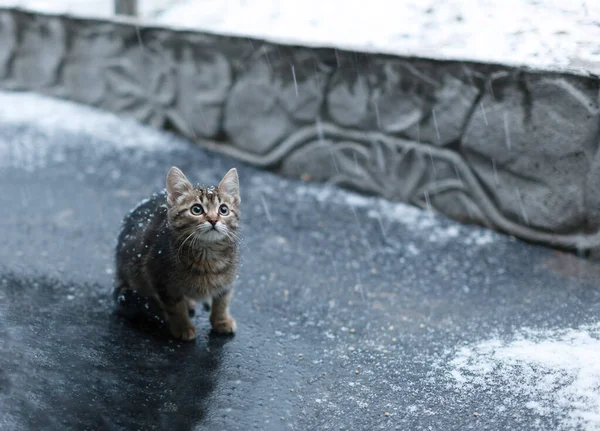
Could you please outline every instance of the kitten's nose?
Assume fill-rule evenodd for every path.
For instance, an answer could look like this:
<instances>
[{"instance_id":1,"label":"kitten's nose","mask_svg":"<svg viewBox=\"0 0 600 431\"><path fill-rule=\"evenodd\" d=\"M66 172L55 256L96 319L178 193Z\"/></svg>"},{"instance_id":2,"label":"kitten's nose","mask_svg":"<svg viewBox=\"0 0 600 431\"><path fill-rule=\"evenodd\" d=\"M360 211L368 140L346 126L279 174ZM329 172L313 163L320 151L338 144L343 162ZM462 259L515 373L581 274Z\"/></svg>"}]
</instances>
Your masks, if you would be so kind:
<instances>
[{"instance_id":1,"label":"kitten's nose","mask_svg":"<svg viewBox=\"0 0 600 431\"><path fill-rule=\"evenodd\" d=\"M217 222L217 220L215 219L208 219L208 221L213 227Z\"/></svg>"}]
</instances>

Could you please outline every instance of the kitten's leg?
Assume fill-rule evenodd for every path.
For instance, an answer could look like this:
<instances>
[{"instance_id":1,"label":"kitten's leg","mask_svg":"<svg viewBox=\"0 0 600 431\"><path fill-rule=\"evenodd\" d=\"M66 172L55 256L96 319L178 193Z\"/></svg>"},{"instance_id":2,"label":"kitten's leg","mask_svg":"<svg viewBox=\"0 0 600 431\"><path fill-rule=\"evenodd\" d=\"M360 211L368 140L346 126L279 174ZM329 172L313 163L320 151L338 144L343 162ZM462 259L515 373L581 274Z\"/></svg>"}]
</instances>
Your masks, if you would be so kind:
<instances>
[{"instance_id":1,"label":"kitten's leg","mask_svg":"<svg viewBox=\"0 0 600 431\"><path fill-rule=\"evenodd\" d=\"M167 303L164 304L165 310L168 317L170 332L176 338L184 340L193 340L196 336L196 329L189 318L188 311L188 302L184 296L178 300Z\"/></svg>"},{"instance_id":2,"label":"kitten's leg","mask_svg":"<svg viewBox=\"0 0 600 431\"><path fill-rule=\"evenodd\" d=\"M188 310L188 314L190 317L194 317L196 312L196 305L197 305L196 301L186 297L187 304Z\"/></svg>"},{"instance_id":3,"label":"kitten's leg","mask_svg":"<svg viewBox=\"0 0 600 431\"><path fill-rule=\"evenodd\" d=\"M120 304L123 302L122 295L131 289L125 279L120 273L116 278L114 282L114 289L112 295L113 300Z\"/></svg>"},{"instance_id":4,"label":"kitten's leg","mask_svg":"<svg viewBox=\"0 0 600 431\"><path fill-rule=\"evenodd\" d=\"M137 315L139 311L139 306L138 308L135 300L131 300L127 301L127 298L132 296L132 292L129 288L122 284L118 284L114 289L112 295L113 299L116 303L117 307L117 312L121 315L129 319L131 319Z\"/></svg>"},{"instance_id":5,"label":"kitten's leg","mask_svg":"<svg viewBox=\"0 0 600 431\"><path fill-rule=\"evenodd\" d=\"M118 302L119 301L119 297L128 289L121 284L118 284L113 290L112 296L113 300Z\"/></svg>"},{"instance_id":6,"label":"kitten's leg","mask_svg":"<svg viewBox=\"0 0 600 431\"><path fill-rule=\"evenodd\" d=\"M115 289L114 294L116 298L117 308L117 313L128 320L134 321L140 318L148 324L163 326L167 320L162 303L157 295L147 296L142 296L135 290L125 287Z\"/></svg>"},{"instance_id":7,"label":"kitten's leg","mask_svg":"<svg viewBox=\"0 0 600 431\"><path fill-rule=\"evenodd\" d=\"M229 313L229 304L232 294L232 290L225 293L212 299L212 307L210 317L210 321L214 332L222 334L233 334L236 330L236 324L235 319L232 318Z\"/></svg>"}]
</instances>

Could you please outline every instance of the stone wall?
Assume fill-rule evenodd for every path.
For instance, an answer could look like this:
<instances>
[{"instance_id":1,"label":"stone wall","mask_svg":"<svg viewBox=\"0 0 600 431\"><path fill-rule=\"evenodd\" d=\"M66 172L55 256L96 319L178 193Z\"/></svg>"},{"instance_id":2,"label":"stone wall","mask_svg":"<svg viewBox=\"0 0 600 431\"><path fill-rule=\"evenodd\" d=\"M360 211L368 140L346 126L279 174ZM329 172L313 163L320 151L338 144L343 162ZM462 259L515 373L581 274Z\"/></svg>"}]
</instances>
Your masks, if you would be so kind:
<instances>
[{"instance_id":1,"label":"stone wall","mask_svg":"<svg viewBox=\"0 0 600 431\"><path fill-rule=\"evenodd\" d=\"M598 78L471 63L428 60L274 44L258 40L137 26L127 21L99 21L0 9L0 88L35 91L129 115L154 126L178 131L201 145L285 175L330 182L365 192L439 211L461 221L479 223L527 240L564 248L591 250L600 248L600 107Z\"/></svg>"}]
</instances>

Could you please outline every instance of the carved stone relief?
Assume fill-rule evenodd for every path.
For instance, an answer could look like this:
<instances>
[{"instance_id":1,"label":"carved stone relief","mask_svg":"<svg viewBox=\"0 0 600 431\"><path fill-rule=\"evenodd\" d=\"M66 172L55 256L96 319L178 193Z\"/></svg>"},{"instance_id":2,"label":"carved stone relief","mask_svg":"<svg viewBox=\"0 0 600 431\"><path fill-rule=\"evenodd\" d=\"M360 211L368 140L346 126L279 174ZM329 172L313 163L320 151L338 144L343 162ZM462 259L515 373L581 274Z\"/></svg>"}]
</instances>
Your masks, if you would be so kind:
<instances>
[{"instance_id":1,"label":"carved stone relief","mask_svg":"<svg viewBox=\"0 0 600 431\"><path fill-rule=\"evenodd\" d=\"M174 130L206 147L286 175L328 181L366 193L429 208L465 222L475 222L529 240L559 247L587 249L600 248L600 129L599 80L593 77L520 70L499 66L402 58L329 49L285 46L249 39L145 27L121 22L79 19L0 9L0 87L4 89L38 91L129 115L152 126Z\"/></svg>"}]
</instances>

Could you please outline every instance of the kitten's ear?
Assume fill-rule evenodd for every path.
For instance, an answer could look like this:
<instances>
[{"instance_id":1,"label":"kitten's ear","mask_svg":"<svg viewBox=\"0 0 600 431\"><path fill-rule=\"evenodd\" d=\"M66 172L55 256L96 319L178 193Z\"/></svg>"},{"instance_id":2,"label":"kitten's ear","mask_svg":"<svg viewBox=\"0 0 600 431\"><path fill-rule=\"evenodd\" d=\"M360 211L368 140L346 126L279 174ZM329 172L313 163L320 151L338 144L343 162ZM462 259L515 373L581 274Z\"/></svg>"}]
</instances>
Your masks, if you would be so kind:
<instances>
[{"instance_id":1,"label":"kitten's ear","mask_svg":"<svg viewBox=\"0 0 600 431\"><path fill-rule=\"evenodd\" d=\"M173 166L170 170L166 178L167 200L168 205L173 206L177 201L184 193L189 192L193 190L193 186L179 168Z\"/></svg>"},{"instance_id":2,"label":"kitten's ear","mask_svg":"<svg viewBox=\"0 0 600 431\"><path fill-rule=\"evenodd\" d=\"M237 172L236 168L231 168L225 175L219 184L218 189L219 193L227 194L233 197L238 203L240 202L239 187L239 181Z\"/></svg>"}]
</instances>

